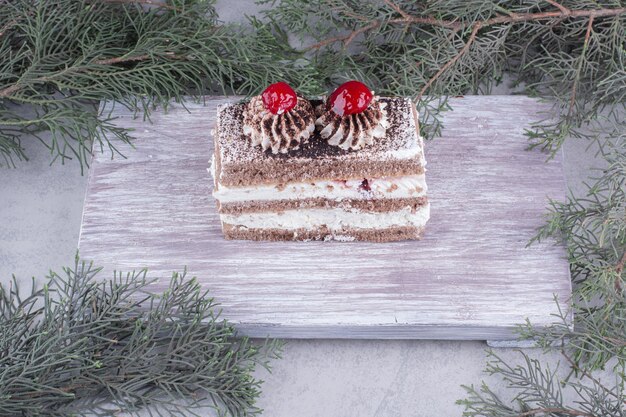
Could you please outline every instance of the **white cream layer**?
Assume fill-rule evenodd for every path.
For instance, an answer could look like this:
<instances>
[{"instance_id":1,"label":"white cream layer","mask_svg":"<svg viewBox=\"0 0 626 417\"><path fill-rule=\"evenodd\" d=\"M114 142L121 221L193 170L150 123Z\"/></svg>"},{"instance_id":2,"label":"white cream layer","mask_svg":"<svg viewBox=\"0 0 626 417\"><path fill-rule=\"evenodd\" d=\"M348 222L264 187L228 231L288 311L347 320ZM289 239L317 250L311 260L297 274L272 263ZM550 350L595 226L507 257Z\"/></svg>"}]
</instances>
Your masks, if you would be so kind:
<instances>
[{"instance_id":1,"label":"white cream layer","mask_svg":"<svg viewBox=\"0 0 626 417\"><path fill-rule=\"evenodd\" d=\"M220 184L218 188L213 194L216 199L223 203L240 202L252 200L259 201L308 199L315 198L321 198L333 200L352 199L373 199L406 198L425 196L427 189L424 174L409 176L367 179L367 187L364 187L363 180L349 180L341 181L335 180L304 182L293 182L282 185L262 185L243 187L226 187Z\"/></svg>"},{"instance_id":2,"label":"white cream layer","mask_svg":"<svg viewBox=\"0 0 626 417\"><path fill-rule=\"evenodd\" d=\"M223 223L242 226L249 228L280 229L292 230L301 228L308 229L325 226L334 231L339 231L344 227L364 229L377 229L401 226L423 227L429 219L431 207L427 204L414 212L408 207L395 211L378 213L374 212L363 212L356 209L349 211L340 208L326 209L307 209L287 210L280 212L266 212L235 214L222 214L221 219Z\"/></svg>"},{"instance_id":3,"label":"white cream layer","mask_svg":"<svg viewBox=\"0 0 626 417\"><path fill-rule=\"evenodd\" d=\"M393 159L403 160L419 158L421 166L426 166L427 162L424 155L423 149L424 145L423 146L424 139L419 135L417 139L418 143L418 146L390 151L385 152L383 156L389 157Z\"/></svg>"}]
</instances>

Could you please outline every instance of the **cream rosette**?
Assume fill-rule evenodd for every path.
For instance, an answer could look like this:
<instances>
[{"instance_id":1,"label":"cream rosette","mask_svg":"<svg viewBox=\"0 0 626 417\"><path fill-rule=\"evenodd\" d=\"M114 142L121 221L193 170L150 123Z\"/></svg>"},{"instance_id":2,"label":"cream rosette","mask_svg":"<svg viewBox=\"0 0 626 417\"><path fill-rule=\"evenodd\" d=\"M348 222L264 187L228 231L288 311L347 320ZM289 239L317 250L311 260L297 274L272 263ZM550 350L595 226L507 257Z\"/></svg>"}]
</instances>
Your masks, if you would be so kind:
<instances>
[{"instance_id":1,"label":"cream rosette","mask_svg":"<svg viewBox=\"0 0 626 417\"><path fill-rule=\"evenodd\" d=\"M350 149L355 150L361 149L374 143L375 138L383 138L389 125L385 108L387 104L380 101L378 97L374 97L368 107L363 112L348 115L340 116L331 109L324 108L322 113L317 119L315 123L320 132L321 137L326 139L330 145L337 146L346 150Z\"/></svg>"},{"instance_id":2,"label":"cream rosette","mask_svg":"<svg viewBox=\"0 0 626 417\"><path fill-rule=\"evenodd\" d=\"M309 101L299 96L295 107L279 114L274 114L265 108L261 96L254 96L244 109L243 132L250 139L253 146L261 146L263 150L271 149L272 154L285 153L293 149L297 149L309 139L315 128L315 118L314 111Z\"/></svg>"}]
</instances>

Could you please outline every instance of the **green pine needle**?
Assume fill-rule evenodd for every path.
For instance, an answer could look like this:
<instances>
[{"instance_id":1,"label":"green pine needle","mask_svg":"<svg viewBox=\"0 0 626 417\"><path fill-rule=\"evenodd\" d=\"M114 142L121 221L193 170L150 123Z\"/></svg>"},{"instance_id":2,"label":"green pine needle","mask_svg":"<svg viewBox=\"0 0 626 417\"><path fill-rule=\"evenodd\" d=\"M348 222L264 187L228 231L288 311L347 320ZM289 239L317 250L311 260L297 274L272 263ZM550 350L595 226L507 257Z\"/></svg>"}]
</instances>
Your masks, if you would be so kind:
<instances>
[{"instance_id":1,"label":"green pine needle","mask_svg":"<svg viewBox=\"0 0 626 417\"><path fill-rule=\"evenodd\" d=\"M304 61L299 59L301 55L288 46L285 35L278 28L252 20L248 26L222 24L217 20L212 3L201 1L176 1L162 7L144 6L138 2L52 0L43 2L35 0L19 0L3 5L0 9L0 54L3 58L0 64L0 152L8 166L26 157L19 140L22 135L50 132L51 139L42 140L50 150L53 158L62 161L75 158L83 166L88 164L93 143L106 144L115 154L116 140L130 142L129 132L117 129L97 109L100 100L115 100L134 110L142 110L148 117L153 106L166 106L172 101L209 92L247 94L256 93L269 83L284 79L302 91L320 91L315 70ZM23 116L25 108L31 110L28 116ZM21 112L14 111L16 106L21 106Z\"/></svg>"},{"instance_id":2,"label":"green pine needle","mask_svg":"<svg viewBox=\"0 0 626 417\"><path fill-rule=\"evenodd\" d=\"M247 338L237 337L233 327L219 317L219 308L194 279L178 273L173 274L169 287L162 295L148 295L150 281L146 277L146 270L124 274L118 273L111 279L104 280L98 277L99 269L77 259L74 268L65 268L62 274L51 273L45 286L28 293L19 290L15 279L6 286L0 286L0 416L29 416L112 415L121 410L133 413L140 411L169 415L200 415L199 407L210 407L229 416L250 416L261 412L254 404L259 394L260 381L251 376L256 365L267 366L267 360L278 356L280 343L253 344Z\"/></svg>"}]
</instances>

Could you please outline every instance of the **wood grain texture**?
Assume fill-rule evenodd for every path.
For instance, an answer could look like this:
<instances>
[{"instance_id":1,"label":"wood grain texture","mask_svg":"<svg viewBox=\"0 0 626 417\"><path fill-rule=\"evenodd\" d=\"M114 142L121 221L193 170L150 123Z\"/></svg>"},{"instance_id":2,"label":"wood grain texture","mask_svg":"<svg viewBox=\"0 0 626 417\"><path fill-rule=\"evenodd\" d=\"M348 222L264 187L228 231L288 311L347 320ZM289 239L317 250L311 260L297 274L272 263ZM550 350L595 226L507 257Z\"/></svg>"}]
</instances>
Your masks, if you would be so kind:
<instances>
[{"instance_id":1,"label":"wood grain texture","mask_svg":"<svg viewBox=\"0 0 626 417\"><path fill-rule=\"evenodd\" d=\"M173 271L188 267L190 275L197 276L223 306L223 316L233 321L244 335L295 338L368 338L513 339L512 329L527 318L537 325L550 324L556 311L553 295L565 306L572 291L564 248L550 242L524 247L545 218L547 197L562 198L566 191L559 157L546 162L546 155L525 150L527 143L522 133L546 106L531 98L516 96L466 96L451 101L454 111L445 113L443 137L426 143L427 175L432 212L423 240L391 243L285 242L226 241L222 237L214 200L211 196L212 182L207 169L212 149L211 130L214 124L217 104L235 100L231 98L206 97L205 105L189 103L152 114L152 125L116 105L112 111L118 125L134 128L136 149L123 149L127 159L100 154L94 158L89 180L80 239L81 257L94 260L108 272L149 267L151 276L160 278L153 291L162 291Z\"/></svg>"}]
</instances>

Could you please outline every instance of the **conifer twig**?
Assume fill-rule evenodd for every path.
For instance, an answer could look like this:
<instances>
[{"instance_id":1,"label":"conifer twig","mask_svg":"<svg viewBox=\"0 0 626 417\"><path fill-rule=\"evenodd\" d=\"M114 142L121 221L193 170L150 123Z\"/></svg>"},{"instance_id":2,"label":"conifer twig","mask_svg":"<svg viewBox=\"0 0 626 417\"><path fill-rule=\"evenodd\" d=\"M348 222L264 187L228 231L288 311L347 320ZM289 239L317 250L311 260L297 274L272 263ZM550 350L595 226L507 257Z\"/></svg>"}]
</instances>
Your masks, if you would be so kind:
<instances>
[{"instance_id":1,"label":"conifer twig","mask_svg":"<svg viewBox=\"0 0 626 417\"><path fill-rule=\"evenodd\" d=\"M619 275L622 273L626 264L626 253L625 251L616 265L615 268L616 273Z\"/></svg>"},{"instance_id":2,"label":"conifer twig","mask_svg":"<svg viewBox=\"0 0 626 417\"><path fill-rule=\"evenodd\" d=\"M491 18L473 23L465 23L454 20L448 20L438 19L434 17L421 17L408 15L406 12L401 12L403 17L390 19L385 22L389 24L428 25L451 29L456 32L464 30L470 27L487 27L499 24L518 23L532 21L538 21L557 18L599 18L617 16L626 14L626 8L600 8L598 9L582 9L574 10L564 9L557 11L530 13L519 13L512 15L504 15ZM308 50L314 50L338 42L342 42L348 44L352 42L357 35L361 34L380 26L384 22L381 20L373 20L366 25L344 35L336 36L320 41L306 48ZM394 10L398 7L395 3L384 2L390 5Z\"/></svg>"},{"instance_id":3,"label":"conifer twig","mask_svg":"<svg viewBox=\"0 0 626 417\"><path fill-rule=\"evenodd\" d=\"M524 417L535 416L538 414L548 414L557 413L563 416L580 417L600 417L593 414L587 413L579 410L575 410L566 408L547 407L545 408L538 408L522 412L517 413L515 417Z\"/></svg>"},{"instance_id":4,"label":"conifer twig","mask_svg":"<svg viewBox=\"0 0 626 417\"><path fill-rule=\"evenodd\" d=\"M20 291L14 278L8 287L0 284L0 380L0 416L116 415L119 411L164 415L196 415L199 408L212 408L217 414L244 417L256 416L260 411L255 405L261 382L251 374L257 366L267 367L269 359L278 357L281 344L275 341L257 344L237 335L233 327L220 318L218 307L193 277L173 273L169 287L161 294L149 294L151 282L145 270L126 274L116 273L112 279L104 280L96 278L101 270L76 258L73 268L65 268L62 274L52 273L43 289L33 288L31 293Z\"/></svg>"},{"instance_id":5,"label":"conifer twig","mask_svg":"<svg viewBox=\"0 0 626 417\"><path fill-rule=\"evenodd\" d=\"M9 30L17 24L17 19L13 19L5 23L0 29L0 38Z\"/></svg>"},{"instance_id":6,"label":"conifer twig","mask_svg":"<svg viewBox=\"0 0 626 417\"><path fill-rule=\"evenodd\" d=\"M98 101L103 100L116 101L133 110L142 110L147 117L154 106L167 106L171 100L182 100L185 95L195 95L213 92L247 94L258 91L271 80L286 80L299 89L318 87L313 66L297 60L302 54L292 48L268 25L252 20L250 26L228 25L218 22L212 2L144 0L19 0L0 7L0 46L4 59L0 60L0 157L10 166L26 158L21 138L33 136L49 148L53 160L78 159L81 170L88 165L91 151L109 149L113 155L120 153L115 141L130 142L130 131L115 127L106 116L98 114ZM29 107L27 112L13 112L15 106Z\"/></svg>"},{"instance_id":7,"label":"conifer twig","mask_svg":"<svg viewBox=\"0 0 626 417\"><path fill-rule=\"evenodd\" d=\"M622 280L621 275L624 269L624 267L626 263L626 251L625 251L615 267L616 276L615 283L615 287L618 292L621 292L623 289L622 284ZM626 342L624 345L626 346Z\"/></svg>"},{"instance_id":8,"label":"conifer twig","mask_svg":"<svg viewBox=\"0 0 626 417\"><path fill-rule=\"evenodd\" d=\"M552 202L548 222L541 228L533 242L555 236L567 242L572 278L577 284L574 288L573 303L575 325L571 327L569 311L564 313L558 304L557 322L547 327L533 327L531 323L520 329L523 338L532 338L540 346L549 349L560 345L562 355L577 378L558 378L556 369L544 366L524 352L520 352L524 360L522 365L510 366L490 351L489 356L496 359L487 362L487 372L499 376L515 394L510 404L503 401L484 383L479 390L470 385L465 387L469 397L458 402L465 406L464 417L496 417L523 416L534 413L559 416L592 415L596 417L621 416L626 408L625 375L623 371L626 365L626 299L623 293L615 293L613 273L620 276L626 263L626 218L623 213L626 206L626 141L607 142L602 152L608 165L593 184L587 185L587 193L578 198L571 197L565 202ZM605 368L612 362L615 383L593 376L592 371ZM562 389L568 389L576 397L573 403L577 405L575 410L565 404Z\"/></svg>"},{"instance_id":9,"label":"conifer twig","mask_svg":"<svg viewBox=\"0 0 626 417\"><path fill-rule=\"evenodd\" d=\"M574 370L590 380L594 383L599 387L602 388L607 395L611 396L617 399L619 399L618 395L602 383L598 379L593 377L590 373L579 366L567 353L564 349L561 349L561 353L562 355ZM621 401L626 405L626 398Z\"/></svg>"},{"instance_id":10,"label":"conifer twig","mask_svg":"<svg viewBox=\"0 0 626 417\"><path fill-rule=\"evenodd\" d=\"M588 48L589 41L592 30L594 20L594 16L589 17L585 37L583 43L583 49L579 59L579 63L575 78L572 84L572 90L571 94L569 107L568 114L571 114L575 104L578 85L580 80L581 68L583 64L586 52Z\"/></svg>"},{"instance_id":11,"label":"conifer twig","mask_svg":"<svg viewBox=\"0 0 626 417\"><path fill-rule=\"evenodd\" d=\"M571 14L571 10L569 8L565 7L558 2L554 0L546 0L546 2L558 8L565 16L569 16Z\"/></svg>"},{"instance_id":12,"label":"conifer twig","mask_svg":"<svg viewBox=\"0 0 626 417\"><path fill-rule=\"evenodd\" d=\"M480 22L477 22L473 27L468 39L460 51L450 60L441 67L426 83L418 93L417 97L418 101L437 79L459 60L470 48L475 39L478 32L482 26Z\"/></svg>"},{"instance_id":13,"label":"conifer twig","mask_svg":"<svg viewBox=\"0 0 626 417\"><path fill-rule=\"evenodd\" d=\"M391 0L384 0L384 1L387 5L393 9L404 18L407 19L411 19L411 15L407 13L398 5Z\"/></svg>"},{"instance_id":14,"label":"conifer twig","mask_svg":"<svg viewBox=\"0 0 626 417\"><path fill-rule=\"evenodd\" d=\"M267 12L277 22L283 22L287 28L314 36L315 42L303 49L316 57L316 61L327 79L344 78L354 74L374 81L380 93L407 95L419 98L418 107L425 119L421 125L424 135L429 137L440 131L439 112L447 108L445 97L489 90L505 71L514 75L515 82L522 82L532 94L545 95L552 98L559 118L536 123L527 132L531 148L537 147L554 155L568 135L584 136L579 129L602 117L601 110L623 99L624 71L622 60L624 26L626 22L626 7L619 3L594 5L583 0L553 0L527 3L504 0L478 8L473 3L451 0L417 3L406 0L386 0L379 2L364 2L360 8L349 2L335 2L331 0L282 0L275 11ZM320 22L329 21L338 26L329 30L308 30L307 16L315 16ZM611 112L609 123L616 125L621 123L615 113ZM472 60L462 59L471 50ZM358 40L358 48L348 48ZM337 69L338 62L348 68ZM464 40L459 47L457 36Z\"/></svg>"},{"instance_id":15,"label":"conifer twig","mask_svg":"<svg viewBox=\"0 0 626 417\"><path fill-rule=\"evenodd\" d=\"M169 4L165 1L153 0L92 0L97 1L114 4L134 4L143 5L171 10L180 10L174 6Z\"/></svg>"}]
</instances>

